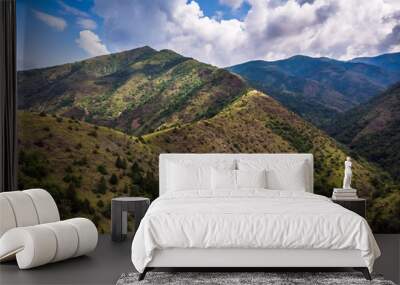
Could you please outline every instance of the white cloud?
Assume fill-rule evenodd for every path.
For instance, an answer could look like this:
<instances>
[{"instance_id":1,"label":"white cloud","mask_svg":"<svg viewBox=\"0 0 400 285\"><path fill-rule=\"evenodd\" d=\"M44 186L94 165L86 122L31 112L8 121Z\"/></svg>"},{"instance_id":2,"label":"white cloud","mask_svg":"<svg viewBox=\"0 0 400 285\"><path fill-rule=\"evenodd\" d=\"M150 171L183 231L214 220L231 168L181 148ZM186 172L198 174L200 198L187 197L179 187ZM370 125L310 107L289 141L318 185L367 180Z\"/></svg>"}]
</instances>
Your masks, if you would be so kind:
<instances>
[{"instance_id":1,"label":"white cloud","mask_svg":"<svg viewBox=\"0 0 400 285\"><path fill-rule=\"evenodd\" d=\"M58 1L58 2L61 7L62 7L65 12L76 16L83 17L89 17L89 15L85 12L78 9L74 7L70 6L66 4L61 0Z\"/></svg>"},{"instance_id":2,"label":"white cloud","mask_svg":"<svg viewBox=\"0 0 400 285\"><path fill-rule=\"evenodd\" d=\"M109 52L107 48L101 41L97 34L96 34L89 30L82 30L84 31L80 31L78 40L77 38L76 40L76 44L77 42L78 46L85 50L90 56L96 56L100 55L109 54Z\"/></svg>"},{"instance_id":3,"label":"white cloud","mask_svg":"<svg viewBox=\"0 0 400 285\"><path fill-rule=\"evenodd\" d=\"M232 9L236 9L240 8L244 1L245 0L219 0L220 3L227 6L231 7Z\"/></svg>"},{"instance_id":4,"label":"white cloud","mask_svg":"<svg viewBox=\"0 0 400 285\"><path fill-rule=\"evenodd\" d=\"M77 20L77 24L82 28L86 30L93 30L97 28L97 25L95 21L91 19L85 18L78 18Z\"/></svg>"},{"instance_id":5,"label":"white cloud","mask_svg":"<svg viewBox=\"0 0 400 285\"><path fill-rule=\"evenodd\" d=\"M54 16L51 15L40 11L34 10L33 11L33 12L37 19L41 20L43 22L49 26L59 31L63 31L67 26L67 23L63 18Z\"/></svg>"},{"instance_id":6,"label":"white cloud","mask_svg":"<svg viewBox=\"0 0 400 285\"><path fill-rule=\"evenodd\" d=\"M94 11L104 19L105 37L109 46L114 50L130 49L138 46L149 45L157 49L168 48L187 56L220 66L226 66L250 60L259 59L271 60L284 58L297 54L304 54L312 56L325 56L344 59L400 50L398 40L400 36L400 19L396 16L400 11L400 1L390 0L246 0L250 8L243 20L234 19L224 20L206 17L197 2L182 0L157 0L151 1L129 0L110 1L106 0L95 0ZM234 8L244 1L223 0Z\"/></svg>"}]
</instances>

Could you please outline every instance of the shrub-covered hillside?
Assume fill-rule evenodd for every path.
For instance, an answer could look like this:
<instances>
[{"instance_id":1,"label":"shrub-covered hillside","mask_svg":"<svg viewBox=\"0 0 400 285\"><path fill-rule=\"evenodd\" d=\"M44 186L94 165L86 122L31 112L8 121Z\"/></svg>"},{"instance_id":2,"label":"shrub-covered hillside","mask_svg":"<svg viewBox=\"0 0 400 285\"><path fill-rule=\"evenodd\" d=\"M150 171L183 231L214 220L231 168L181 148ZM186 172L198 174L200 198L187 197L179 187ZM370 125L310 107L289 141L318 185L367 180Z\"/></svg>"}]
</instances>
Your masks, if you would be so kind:
<instances>
[{"instance_id":1,"label":"shrub-covered hillside","mask_svg":"<svg viewBox=\"0 0 400 285\"><path fill-rule=\"evenodd\" d=\"M39 112L43 111L51 113L70 117L101 125L115 128L130 134L139 135L176 124L189 122L214 115L225 105L244 93L247 87L246 83L237 76L225 70L214 67L180 55L170 50L157 51L149 47L144 47L114 54L101 56L70 64L19 72L18 79L20 109L29 110Z\"/></svg>"},{"instance_id":2,"label":"shrub-covered hillside","mask_svg":"<svg viewBox=\"0 0 400 285\"><path fill-rule=\"evenodd\" d=\"M19 123L28 127L20 135L20 173L19 178L20 188L41 187L49 190L56 199L64 218L80 215L87 216L94 220L101 231L109 231L110 201L113 196L129 195L134 196L143 195L154 199L158 194L158 154L165 152L231 152L254 153L309 152L314 153L314 165L315 169L314 182L315 193L330 196L333 187L341 186L345 151L321 131L284 108L272 98L256 91L251 91L225 108L212 118L174 127L136 138L105 127L100 127L68 118L37 113L19 112ZM360 158L354 162L354 184L359 190L360 195L369 199L368 218L373 228L378 232L399 231L400 227L397 217L399 213L399 194L389 175Z\"/></svg>"},{"instance_id":3,"label":"shrub-covered hillside","mask_svg":"<svg viewBox=\"0 0 400 285\"><path fill-rule=\"evenodd\" d=\"M196 122L145 136L146 141L166 152L212 152L269 153L303 152L314 154L314 193L331 196L333 187L341 187L343 176L343 165L347 152L326 134L286 109L271 97L256 91L250 91L227 107L213 118ZM368 199L368 218L372 226L376 231L383 232L400 231L400 222L398 218L400 214L400 194L398 187L387 173L368 163L365 159L359 157L353 161L354 173L353 184L359 191L359 195Z\"/></svg>"},{"instance_id":4,"label":"shrub-covered hillside","mask_svg":"<svg viewBox=\"0 0 400 285\"><path fill-rule=\"evenodd\" d=\"M25 127L19 133L19 174L18 179L20 189L39 187L45 188L52 194L56 201L63 218L74 217L78 215L89 217L93 220L101 231L109 231L110 203L112 197L124 195L138 196L143 195L154 199L158 194L158 182L156 176L156 158L148 145L141 143L139 139L105 127L100 127L64 117L26 112L18 112L18 124Z\"/></svg>"}]
</instances>

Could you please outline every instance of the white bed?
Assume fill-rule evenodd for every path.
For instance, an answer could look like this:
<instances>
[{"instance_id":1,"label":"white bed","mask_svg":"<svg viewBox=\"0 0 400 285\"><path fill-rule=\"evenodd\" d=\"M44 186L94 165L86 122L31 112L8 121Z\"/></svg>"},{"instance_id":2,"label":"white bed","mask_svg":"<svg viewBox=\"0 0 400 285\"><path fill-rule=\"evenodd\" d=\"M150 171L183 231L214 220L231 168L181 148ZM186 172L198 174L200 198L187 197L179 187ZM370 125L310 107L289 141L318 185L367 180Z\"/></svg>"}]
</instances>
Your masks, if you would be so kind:
<instances>
[{"instance_id":1,"label":"white bed","mask_svg":"<svg viewBox=\"0 0 400 285\"><path fill-rule=\"evenodd\" d=\"M314 267L352 267L360 269L368 279L372 270L374 261L381 254L366 220L358 215L332 202L325 197L313 194L313 158L311 154L161 154L159 163L160 179L160 197L153 202L138 228L132 244L132 261L137 270L142 273L140 280L148 270L155 267ZM200 169L211 166L215 169L221 168L223 173L238 169L243 174L255 172L257 168L266 168L267 185L263 188L248 187L231 189L227 186L217 190L204 189L202 176L192 178L182 167L178 176L170 171L177 165L182 165L187 168L196 167ZM195 189L184 189L194 179ZM184 181L180 184L173 184L175 180ZM235 182L239 183L239 171L237 175ZM252 186L253 181L245 182Z\"/></svg>"}]
</instances>

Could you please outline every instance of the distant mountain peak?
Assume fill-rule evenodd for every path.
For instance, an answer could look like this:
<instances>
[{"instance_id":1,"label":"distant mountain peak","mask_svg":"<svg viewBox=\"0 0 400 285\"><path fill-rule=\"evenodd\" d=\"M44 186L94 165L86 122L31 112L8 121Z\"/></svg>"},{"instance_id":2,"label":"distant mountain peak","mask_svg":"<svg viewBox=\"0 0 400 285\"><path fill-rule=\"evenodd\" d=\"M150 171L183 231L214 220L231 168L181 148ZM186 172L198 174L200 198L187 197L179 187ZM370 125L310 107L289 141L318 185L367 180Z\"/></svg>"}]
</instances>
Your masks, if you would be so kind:
<instances>
[{"instance_id":1,"label":"distant mountain peak","mask_svg":"<svg viewBox=\"0 0 400 285\"><path fill-rule=\"evenodd\" d=\"M141 51L142 52L157 52L157 50L147 45L145 45L145 46L133 48L133 49L124 50L116 53L112 53L114 54L123 53L132 53Z\"/></svg>"},{"instance_id":2,"label":"distant mountain peak","mask_svg":"<svg viewBox=\"0 0 400 285\"><path fill-rule=\"evenodd\" d=\"M310 59L314 59L313 57L300 54L298 55L294 55L286 59L281 59L284 60L297 60L301 59L299 60Z\"/></svg>"},{"instance_id":3,"label":"distant mountain peak","mask_svg":"<svg viewBox=\"0 0 400 285\"><path fill-rule=\"evenodd\" d=\"M166 53L173 54L177 55L182 56L182 55L170 49L162 49L158 52L162 53Z\"/></svg>"},{"instance_id":4,"label":"distant mountain peak","mask_svg":"<svg viewBox=\"0 0 400 285\"><path fill-rule=\"evenodd\" d=\"M395 52L397 53L389 53L383 54L373 57L358 57L350 60L349 62L356 63L362 63L372 65L400 74L400 52Z\"/></svg>"},{"instance_id":5,"label":"distant mountain peak","mask_svg":"<svg viewBox=\"0 0 400 285\"><path fill-rule=\"evenodd\" d=\"M121 51L105 55L102 55L97 57L89 58L88 60L104 57L115 56L119 56L132 54L143 53L157 53L158 51L147 45L140 47L138 47L131 49Z\"/></svg>"},{"instance_id":6,"label":"distant mountain peak","mask_svg":"<svg viewBox=\"0 0 400 285\"><path fill-rule=\"evenodd\" d=\"M141 46L129 49L123 50L116 53L120 53L127 52L132 52L140 50L156 51L158 50L154 49L151 47L147 45L143 46Z\"/></svg>"},{"instance_id":7,"label":"distant mountain peak","mask_svg":"<svg viewBox=\"0 0 400 285\"><path fill-rule=\"evenodd\" d=\"M372 58L378 59L392 57L400 57L400 52L395 52L393 53L386 53L375 56L371 56L357 57L350 60L348 61L354 61L366 59L374 59Z\"/></svg>"}]
</instances>

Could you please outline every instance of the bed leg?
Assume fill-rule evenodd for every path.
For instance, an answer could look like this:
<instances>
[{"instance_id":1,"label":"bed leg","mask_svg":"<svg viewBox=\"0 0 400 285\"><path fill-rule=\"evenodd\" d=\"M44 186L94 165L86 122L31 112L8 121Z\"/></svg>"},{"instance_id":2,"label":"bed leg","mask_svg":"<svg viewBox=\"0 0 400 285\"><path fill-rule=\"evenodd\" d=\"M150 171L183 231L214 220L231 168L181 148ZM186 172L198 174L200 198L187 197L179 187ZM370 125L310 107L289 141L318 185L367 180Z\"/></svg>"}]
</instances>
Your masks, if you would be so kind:
<instances>
[{"instance_id":1,"label":"bed leg","mask_svg":"<svg viewBox=\"0 0 400 285\"><path fill-rule=\"evenodd\" d=\"M362 272L366 280L372 280L371 276L367 267L358 267L353 269L356 269L354 270L360 271Z\"/></svg>"},{"instance_id":2,"label":"bed leg","mask_svg":"<svg viewBox=\"0 0 400 285\"><path fill-rule=\"evenodd\" d=\"M148 270L148 268L145 268L143 272L139 274L138 281L142 281L145 277Z\"/></svg>"}]
</instances>

